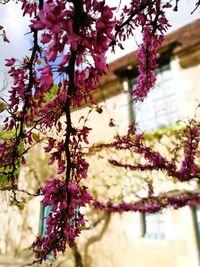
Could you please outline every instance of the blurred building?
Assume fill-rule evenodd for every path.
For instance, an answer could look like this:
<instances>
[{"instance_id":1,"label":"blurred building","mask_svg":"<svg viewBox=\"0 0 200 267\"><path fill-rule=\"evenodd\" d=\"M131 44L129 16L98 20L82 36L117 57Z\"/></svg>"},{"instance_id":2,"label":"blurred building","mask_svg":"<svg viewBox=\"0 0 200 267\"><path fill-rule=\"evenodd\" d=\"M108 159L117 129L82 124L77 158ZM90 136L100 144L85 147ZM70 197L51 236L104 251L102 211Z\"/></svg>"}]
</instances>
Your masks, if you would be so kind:
<instances>
[{"instance_id":1,"label":"blurred building","mask_svg":"<svg viewBox=\"0 0 200 267\"><path fill-rule=\"evenodd\" d=\"M92 142L108 142L116 133L116 127L107 127L111 119L118 128L118 132L125 133L128 125L134 121L138 124L139 131L145 131L150 132L157 129L162 129L179 121L199 116L200 76L200 37L199 33L200 19L191 23L168 35L163 45L159 51L159 66L157 72L157 82L155 87L150 93L145 101L141 103L133 103L130 96L130 92L136 81L137 73L137 64L136 53L133 52L111 63L109 66L107 75L101 81L100 87L95 96L98 100L100 106L104 107L102 114L92 113L88 121L88 126L92 128L91 137ZM129 267L135 266L140 267L169 267L195 267L200 266L199 256L200 254L200 222L200 213L198 208L193 210L187 207L177 210L170 209L154 215L144 214L145 215L135 214L114 215L115 219L111 220L110 235L105 235L104 242L100 242L94 246L92 255L99 255L94 257L95 266L102 266L102 261L104 266ZM120 232L118 241L112 241L117 239L116 228ZM110 255L110 261L100 254L103 249L102 255ZM74 114L74 118L80 118L79 111ZM114 252L109 254L108 247ZM179 185L179 189L184 188L184 186ZM109 196L109 190L106 195ZM163 185L167 187L171 185Z\"/></svg>"},{"instance_id":2,"label":"blurred building","mask_svg":"<svg viewBox=\"0 0 200 267\"><path fill-rule=\"evenodd\" d=\"M116 133L116 127L107 127L111 121L116 125L119 133L123 134L131 122L136 121L140 130L150 132L174 124L178 120L191 118L198 114L198 108L200 92L200 37L199 33L200 19L168 35L163 45L159 51L159 66L157 76L157 84L144 102L135 104L131 101L130 92L136 81L137 73L137 61L135 51L113 62L109 66L107 75L101 80L99 88L94 94L99 106L103 108L103 113L92 112L88 118L87 126L93 128L90 137L91 143L104 142L110 141ZM134 266L141 267L200 267L200 212L198 208L193 210L186 207L178 210L169 210L152 215L146 214L117 214L113 215L104 235L99 241L92 244L88 251L90 255L90 264L82 267L130 267ZM0 231L0 266L24 266L32 257L27 248L41 229L42 215L42 210L39 199L30 200L27 207L19 213L16 207L7 207L8 193L1 192L0 224L2 231ZM35 160L30 167L21 174L22 178L27 174L30 178L34 172L45 177L44 172L44 163L47 163L46 159L38 160L39 154L36 149L31 156ZM73 112L73 122L77 125L82 115L87 116L88 108ZM46 263L50 266L73 266L65 260L61 264ZM31 177L25 188L34 189L37 181L30 182ZM80 238L80 243L88 236L84 232ZM113 195L108 191L106 196Z\"/></svg>"}]
</instances>

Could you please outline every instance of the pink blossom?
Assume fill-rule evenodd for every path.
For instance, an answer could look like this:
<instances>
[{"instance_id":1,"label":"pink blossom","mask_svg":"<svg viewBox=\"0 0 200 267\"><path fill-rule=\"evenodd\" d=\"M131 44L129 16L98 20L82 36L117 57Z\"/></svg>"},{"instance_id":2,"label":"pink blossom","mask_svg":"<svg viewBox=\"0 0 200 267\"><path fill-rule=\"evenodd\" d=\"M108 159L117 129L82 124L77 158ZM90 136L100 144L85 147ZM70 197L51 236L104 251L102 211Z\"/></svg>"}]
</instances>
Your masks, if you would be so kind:
<instances>
[{"instance_id":1,"label":"pink blossom","mask_svg":"<svg viewBox=\"0 0 200 267\"><path fill-rule=\"evenodd\" d=\"M5 66L13 66L16 60L13 58L9 59L6 59L7 63L6 62Z\"/></svg>"},{"instance_id":2,"label":"pink blossom","mask_svg":"<svg viewBox=\"0 0 200 267\"><path fill-rule=\"evenodd\" d=\"M51 39L51 35L49 34L43 33L41 38L41 42L45 44L46 43L48 43Z\"/></svg>"}]
</instances>

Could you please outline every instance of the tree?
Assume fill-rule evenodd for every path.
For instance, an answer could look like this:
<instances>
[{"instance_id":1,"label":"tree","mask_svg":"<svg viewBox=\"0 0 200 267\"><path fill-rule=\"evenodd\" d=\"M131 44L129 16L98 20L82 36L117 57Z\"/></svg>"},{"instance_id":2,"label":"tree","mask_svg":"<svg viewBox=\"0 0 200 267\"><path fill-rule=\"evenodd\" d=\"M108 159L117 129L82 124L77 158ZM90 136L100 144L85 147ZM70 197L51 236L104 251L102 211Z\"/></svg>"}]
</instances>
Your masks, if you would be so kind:
<instances>
[{"instance_id":1,"label":"tree","mask_svg":"<svg viewBox=\"0 0 200 267\"><path fill-rule=\"evenodd\" d=\"M157 49L162 43L169 24L165 14L166 9L173 8L177 10L179 1L175 1L175 7L169 2L146 0L131 1L128 5L123 7L119 20L114 17L115 8L110 7L103 1L91 0L47 1L39 0L38 4L24 0L21 5L25 16L30 16L30 27L33 43L30 55L20 60L14 58L6 59L6 64L9 68L8 72L13 80L13 85L9 91L10 95L9 100L1 98L1 111L6 110L9 115L4 121L4 130L6 134L0 143L1 159L0 167L1 179L4 183L4 188L12 191L12 202L19 206L21 202L17 195L17 181L20 166L26 164L26 153L36 144L44 141L44 151L50 155L49 164L57 164L57 174L55 178L46 181L45 186L37 190L37 195L43 195L43 206L51 205L51 211L46 219L47 225L46 236L39 236L32 246L36 253L38 261L42 262L50 253L65 252L67 242L72 248L75 243L75 238L80 234L81 228L85 226L85 217L80 208L90 204L96 209L102 209L109 213L133 210L153 212L166 206L181 206L199 202L199 194L182 196L181 201L179 196L154 196L152 181L147 181L149 192L148 196L141 201L133 204L122 203L115 205L110 201L106 204L95 199L88 191L85 182L89 165L85 155L85 147L88 143L88 135L91 129L87 127L87 118L80 129L72 125L71 114L74 108L79 108L83 105L95 104L92 93L107 70L106 53L110 47L114 51L116 46L123 48L122 42L134 34L135 27L141 27L143 39L138 51L138 67L139 73L136 85L132 93L133 101L143 101L155 83L156 79L155 73L157 66ZM109 147L119 150L123 149L143 156L147 162L132 165L113 160L109 162L118 167L133 170L162 170L179 181L187 181L199 177L199 167L196 158L199 142L199 124L193 120L186 128L184 135L185 139L183 157L179 168L174 162L175 154L173 160L168 160L150 146L145 144L143 135L139 135L134 127L130 127L126 136L117 136L115 141L109 144L97 145L96 148ZM56 133L48 133L52 127ZM197 0L195 10L200 5Z\"/></svg>"}]
</instances>

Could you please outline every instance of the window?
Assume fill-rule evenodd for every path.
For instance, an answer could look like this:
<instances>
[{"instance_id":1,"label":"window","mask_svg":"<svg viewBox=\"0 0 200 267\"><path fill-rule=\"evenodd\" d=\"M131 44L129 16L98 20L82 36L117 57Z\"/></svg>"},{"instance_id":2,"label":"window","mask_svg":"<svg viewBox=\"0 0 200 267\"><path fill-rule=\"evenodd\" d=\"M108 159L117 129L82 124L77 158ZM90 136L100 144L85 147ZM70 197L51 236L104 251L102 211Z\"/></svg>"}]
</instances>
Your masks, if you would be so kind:
<instances>
[{"instance_id":1,"label":"window","mask_svg":"<svg viewBox=\"0 0 200 267\"><path fill-rule=\"evenodd\" d=\"M43 206L42 209L42 216L41 231L41 235L44 236L46 235L46 219L51 210L51 205L47 205L49 206Z\"/></svg>"},{"instance_id":2,"label":"window","mask_svg":"<svg viewBox=\"0 0 200 267\"><path fill-rule=\"evenodd\" d=\"M163 214L158 212L159 213L152 214L148 213L144 213L143 216L143 236L147 238L158 239L162 239L166 236L165 235L164 231L165 227Z\"/></svg>"},{"instance_id":3,"label":"window","mask_svg":"<svg viewBox=\"0 0 200 267\"><path fill-rule=\"evenodd\" d=\"M175 89L172 82L172 74L169 62L168 62L158 68L157 73L157 81L155 87L151 90L146 99L142 102L133 104L133 111L135 116L135 122L137 123L140 130L150 132L148 131L154 130L158 128L162 128L175 123L177 119L176 96ZM136 81L136 78L131 80L131 86L135 86L134 85Z\"/></svg>"},{"instance_id":4,"label":"window","mask_svg":"<svg viewBox=\"0 0 200 267\"><path fill-rule=\"evenodd\" d=\"M46 225L47 227L46 221L47 217L50 212L52 207L51 205L46 205L48 206L42 206L42 217L41 230L41 234L42 236L46 236ZM53 254L51 253L49 253L46 257L47 260L52 261L54 258Z\"/></svg>"},{"instance_id":5,"label":"window","mask_svg":"<svg viewBox=\"0 0 200 267\"><path fill-rule=\"evenodd\" d=\"M199 255L199 260L200 258L200 206L199 206L192 208L192 210L193 220L195 233L196 241L197 250Z\"/></svg>"},{"instance_id":6,"label":"window","mask_svg":"<svg viewBox=\"0 0 200 267\"><path fill-rule=\"evenodd\" d=\"M48 206L42 206L42 213L41 230L41 235L44 236L46 235L46 226L47 228L46 220L48 215L51 211L51 205L46 205ZM80 208L78 205L74 210L74 218L70 220L70 225L75 228L77 227L76 220L77 218L78 220Z\"/></svg>"},{"instance_id":7,"label":"window","mask_svg":"<svg viewBox=\"0 0 200 267\"><path fill-rule=\"evenodd\" d=\"M198 206L199 207L194 207L192 210L194 222L195 231L197 243L198 249L200 252L200 207Z\"/></svg>"},{"instance_id":8,"label":"window","mask_svg":"<svg viewBox=\"0 0 200 267\"><path fill-rule=\"evenodd\" d=\"M195 210L196 215L195 218L196 216L196 221L198 230L198 234L200 238L200 207L196 207Z\"/></svg>"}]
</instances>

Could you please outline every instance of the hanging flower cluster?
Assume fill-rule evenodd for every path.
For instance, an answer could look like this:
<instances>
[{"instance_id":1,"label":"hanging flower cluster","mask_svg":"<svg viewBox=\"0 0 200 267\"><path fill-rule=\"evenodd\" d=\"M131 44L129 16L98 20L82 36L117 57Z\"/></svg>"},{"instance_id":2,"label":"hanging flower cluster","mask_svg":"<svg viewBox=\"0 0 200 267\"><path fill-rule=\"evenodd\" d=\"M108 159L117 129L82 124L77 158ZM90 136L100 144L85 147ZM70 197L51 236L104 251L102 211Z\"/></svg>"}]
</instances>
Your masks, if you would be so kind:
<instances>
[{"instance_id":1,"label":"hanging flower cluster","mask_svg":"<svg viewBox=\"0 0 200 267\"><path fill-rule=\"evenodd\" d=\"M132 92L133 99L136 101L143 101L144 99L155 84L156 80L156 76L155 71L157 67L157 50L164 40L164 36L166 32L170 25L165 15L165 8L171 8L170 0L164 3L160 0L153 1L151 0L138 0L136 1L132 0L129 5L125 5L119 21L115 27L116 30L115 35L115 40L111 42L111 46L112 45L117 43L123 50L122 42L124 41L135 33L135 29L138 27L142 29L143 40L137 52L138 62L139 60L138 69L138 73L139 73L136 84Z\"/></svg>"},{"instance_id":2,"label":"hanging flower cluster","mask_svg":"<svg viewBox=\"0 0 200 267\"><path fill-rule=\"evenodd\" d=\"M48 145L44 148L46 152L51 153L49 164L53 164L57 160L58 167L57 174L60 176L46 182L46 187L41 191L44 196L43 203L44 206L51 205L51 211L46 220L47 227L45 237L39 236L32 246L36 253L37 258L41 261L47 257L52 251L56 257L57 252L64 252L67 243L71 246L73 246L75 238L80 234L80 227L85 226L85 219L80 209L90 202L92 199L88 192L86 191L86 187L80 184L81 180L87 178L87 171L89 164L85 161L83 153L82 144L83 142L88 144L88 134L91 129L84 126L82 129L77 129L73 128L69 144L70 156L67 167L66 164L66 157L68 157L68 150L66 153L66 145L63 140L59 142L51 136L48 141Z\"/></svg>"},{"instance_id":3,"label":"hanging flower cluster","mask_svg":"<svg viewBox=\"0 0 200 267\"><path fill-rule=\"evenodd\" d=\"M69 95L71 98L72 106L80 106L83 101L87 101L89 92L97 87L97 83L101 75L105 72L106 62L105 54L109 48L109 43L113 38L112 31L115 24L113 17L113 9L107 6L102 2L87 0L89 1L72 1L66 4L62 1L49 1L45 2L42 10L38 12L38 19L32 19L30 28L38 31L42 31L41 38L41 43L43 43L45 48L43 52L45 55L45 66L37 70L41 73L39 80L39 86L34 93L43 91L43 94L51 89L54 78L58 80L58 87L64 104ZM56 61L56 65L52 63Z\"/></svg>"},{"instance_id":4,"label":"hanging flower cluster","mask_svg":"<svg viewBox=\"0 0 200 267\"><path fill-rule=\"evenodd\" d=\"M68 182L68 188L66 188L66 184L60 178L55 178L55 179L47 181L42 193L44 194L43 205L46 206L51 205L51 210L46 219L46 224L47 224L45 236L39 236L35 242L33 243L32 247L36 253L38 259L41 261L47 257L52 252L56 258L57 252L65 252L67 242L71 246L73 246L75 238L80 234L80 227L85 225L85 220L79 209L77 211L77 207L82 207L91 201L91 197L87 192L85 187L82 187L75 183ZM66 194L67 191L68 197Z\"/></svg>"},{"instance_id":5,"label":"hanging flower cluster","mask_svg":"<svg viewBox=\"0 0 200 267\"><path fill-rule=\"evenodd\" d=\"M143 39L142 43L139 48L137 54L139 62L138 70L139 74L137 81L132 93L135 100L140 101L144 100L144 99L155 84L156 80L156 75L155 71L157 67L157 50L164 40L164 36L169 26L168 20L166 19L164 9L173 7L168 1L164 4L159 0L154 1L154 5L150 4L148 12L148 17L143 14L138 16L139 23L143 26Z\"/></svg>"}]
</instances>

